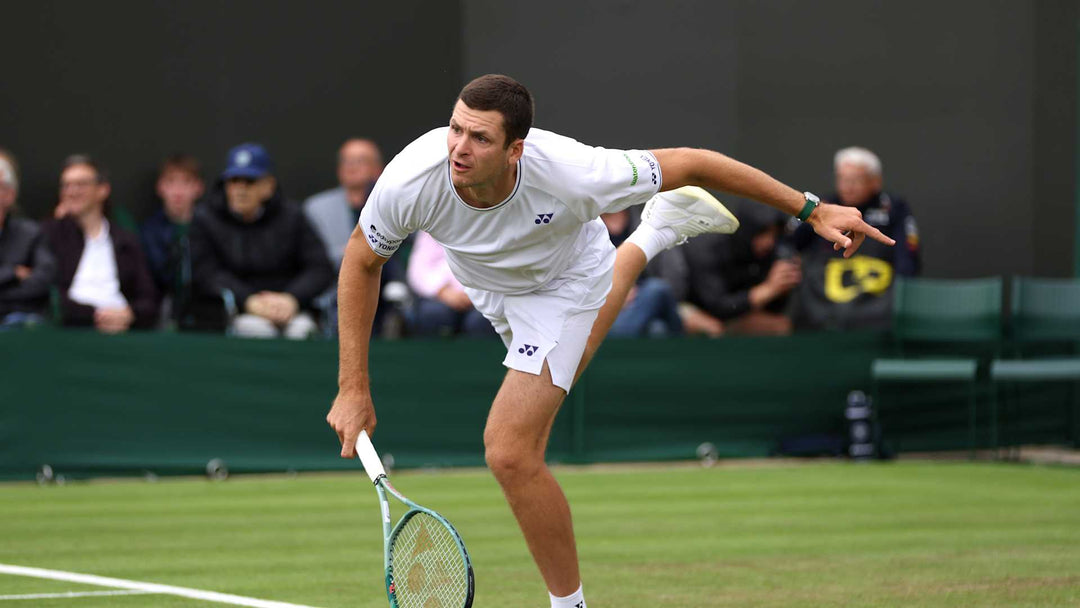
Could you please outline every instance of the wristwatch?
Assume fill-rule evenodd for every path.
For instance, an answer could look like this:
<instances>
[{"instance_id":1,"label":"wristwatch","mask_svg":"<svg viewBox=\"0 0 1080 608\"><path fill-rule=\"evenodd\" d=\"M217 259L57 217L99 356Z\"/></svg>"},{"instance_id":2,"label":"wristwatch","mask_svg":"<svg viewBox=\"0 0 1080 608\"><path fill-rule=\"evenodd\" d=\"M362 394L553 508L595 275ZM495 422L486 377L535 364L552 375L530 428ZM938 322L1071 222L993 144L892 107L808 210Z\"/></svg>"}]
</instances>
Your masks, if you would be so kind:
<instances>
[{"instance_id":1,"label":"wristwatch","mask_svg":"<svg viewBox=\"0 0 1080 608\"><path fill-rule=\"evenodd\" d=\"M820 198L810 192L803 192L806 202L804 206L796 218L800 221L806 221L817 207L820 203Z\"/></svg>"}]
</instances>

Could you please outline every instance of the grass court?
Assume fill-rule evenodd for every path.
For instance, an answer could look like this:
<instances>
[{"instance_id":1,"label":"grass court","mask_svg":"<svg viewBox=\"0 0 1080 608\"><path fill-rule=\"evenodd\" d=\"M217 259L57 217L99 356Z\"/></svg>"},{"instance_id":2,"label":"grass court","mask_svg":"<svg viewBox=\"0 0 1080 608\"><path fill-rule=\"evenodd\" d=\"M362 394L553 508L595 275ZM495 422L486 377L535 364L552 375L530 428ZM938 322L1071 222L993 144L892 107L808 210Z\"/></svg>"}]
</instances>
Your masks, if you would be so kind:
<instances>
[{"instance_id":1,"label":"grass court","mask_svg":"<svg viewBox=\"0 0 1080 608\"><path fill-rule=\"evenodd\" d=\"M799 464L749 463L710 468L682 465L558 469L573 510L587 597L591 608L880 606L927 607L1080 606L1080 469L985 463ZM156 481L97 481L45 487L22 483L0 485L0 563L176 586L320 608L387 606L383 585L381 533L376 495L359 466L355 474L238 477L222 483L190 478ZM484 470L395 473L394 484L410 498L444 513L461 532L473 558L477 582L476 608L546 608L545 590L496 483ZM226 605L196 599L0 573L0 608L27 606L81 608L145 606L184 607Z\"/></svg>"}]
</instances>

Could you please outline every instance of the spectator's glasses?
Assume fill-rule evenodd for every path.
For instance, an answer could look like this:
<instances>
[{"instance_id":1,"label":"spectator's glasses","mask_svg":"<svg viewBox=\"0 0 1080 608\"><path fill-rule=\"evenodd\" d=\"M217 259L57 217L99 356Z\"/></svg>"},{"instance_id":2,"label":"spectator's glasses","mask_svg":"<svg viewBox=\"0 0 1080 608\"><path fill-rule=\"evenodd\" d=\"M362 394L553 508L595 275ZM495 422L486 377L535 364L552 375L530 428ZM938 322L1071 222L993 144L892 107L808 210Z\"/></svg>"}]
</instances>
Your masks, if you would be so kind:
<instances>
[{"instance_id":1,"label":"spectator's glasses","mask_svg":"<svg viewBox=\"0 0 1080 608\"><path fill-rule=\"evenodd\" d=\"M79 189L79 190L95 186L101 183L99 180L91 179L81 179L77 180L61 181L60 186L61 191L72 189Z\"/></svg>"},{"instance_id":2,"label":"spectator's glasses","mask_svg":"<svg viewBox=\"0 0 1080 608\"><path fill-rule=\"evenodd\" d=\"M226 183L231 184L243 184L247 186L251 186L255 184L258 180L254 178L244 177L233 177L226 180Z\"/></svg>"}]
</instances>

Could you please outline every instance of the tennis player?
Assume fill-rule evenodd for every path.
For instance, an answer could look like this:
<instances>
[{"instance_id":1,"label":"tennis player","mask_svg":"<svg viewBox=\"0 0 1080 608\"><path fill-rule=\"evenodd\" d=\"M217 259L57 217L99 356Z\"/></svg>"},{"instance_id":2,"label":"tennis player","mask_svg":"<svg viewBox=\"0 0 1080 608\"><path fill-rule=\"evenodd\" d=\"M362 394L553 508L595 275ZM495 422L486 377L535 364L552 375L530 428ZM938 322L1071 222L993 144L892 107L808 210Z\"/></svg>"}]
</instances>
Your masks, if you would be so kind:
<instances>
[{"instance_id":1,"label":"tennis player","mask_svg":"<svg viewBox=\"0 0 1080 608\"><path fill-rule=\"evenodd\" d=\"M867 236L891 245L893 241L863 221L856 208L820 203L813 194L797 192L760 171L715 152L697 149L619 150L594 147L533 127L533 97L523 85L504 75L485 75L465 85L456 102L449 123L418 138L393 159L375 185L346 250L339 281L340 355L339 391L327 419L342 441L341 457L355 458L355 441L361 429L371 432L377 424L369 382L368 345L377 302L381 267L412 231L426 231L445 248L449 265L477 309L488 318L505 343L507 375L491 407L484 433L486 461L501 487L549 591L551 608L586 608L568 502L543 460L554 417L571 386L598 348L647 262L656 254L703 232L733 232L738 222L702 186L756 200L801 218L850 257ZM645 202L640 228L616 251L599 216Z\"/></svg>"}]
</instances>

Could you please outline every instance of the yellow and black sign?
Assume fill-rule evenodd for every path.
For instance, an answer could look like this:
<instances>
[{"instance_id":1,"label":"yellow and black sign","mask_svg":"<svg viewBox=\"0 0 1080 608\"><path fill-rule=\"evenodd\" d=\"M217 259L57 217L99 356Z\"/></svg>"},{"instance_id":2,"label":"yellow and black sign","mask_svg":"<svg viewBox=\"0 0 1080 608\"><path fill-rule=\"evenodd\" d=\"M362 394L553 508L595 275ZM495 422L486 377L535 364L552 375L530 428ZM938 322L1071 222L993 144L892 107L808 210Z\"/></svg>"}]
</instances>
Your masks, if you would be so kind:
<instances>
[{"instance_id":1,"label":"yellow and black sign","mask_svg":"<svg viewBox=\"0 0 1080 608\"><path fill-rule=\"evenodd\" d=\"M849 259L835 258L828 260L825 269L825 295L828 300L835 303L845 303L853 301L861 295L866 294L877 296L887 291L892 282L894 272L890 263L881 259L865 256L855 256Z\"/></svg>"}]
</instances>

